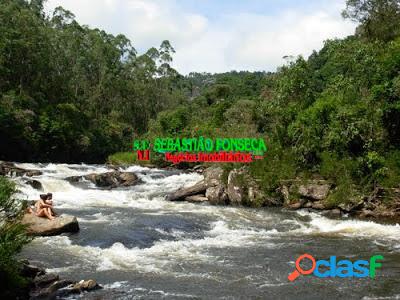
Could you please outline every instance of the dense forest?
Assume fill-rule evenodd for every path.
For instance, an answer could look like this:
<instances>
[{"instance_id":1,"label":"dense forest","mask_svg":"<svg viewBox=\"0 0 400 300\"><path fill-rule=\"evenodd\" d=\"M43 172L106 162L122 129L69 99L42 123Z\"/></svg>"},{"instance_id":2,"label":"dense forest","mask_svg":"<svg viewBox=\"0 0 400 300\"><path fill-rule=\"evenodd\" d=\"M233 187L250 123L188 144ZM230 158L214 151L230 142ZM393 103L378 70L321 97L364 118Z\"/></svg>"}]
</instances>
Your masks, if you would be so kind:
<instances>
[{"instance_id":1,"label":"dense forest","mask_svg":"<svg viewBox=\"0 0 400 300\"><path fill-rule=\"evenodd\" d=\"M259 72L230 72L222 74L194 73L183 76L171 67L174 49L168 41L139 55L130 40L122 35L114 36L103 31L79 24L72 13L60 7L49 16L43 11L44 0L4 0L0 5L0 159L23 161L88 162L104 162L109 154L130 150L132 139L139 136L151 138L157 136L264 137L268 145L268 152L263 162L250 165L253 173L262 179L267 190L273 191L279 179L311 176L315 174L331 179L339 186L338 196L378 185L393 186L400 180L400 2L392 0L348 0L343 16L359 23L355 35L342 39L327 40L321 50L315 52L308 58L296 57L273 73Z\"/></svg>"},{"instance_id":2,"label":"dense forest","mask_svg":"<svg viewBox=\"0 0 400 300\"><path fill-rule=\"evenodd\" d=\"M184 101L182 76L169 66L174 50L168 41L163 41L158 49L152 48L142 55L137 55L136 50L124 35L113 36L99 29L91 29L76 22L72 13L60 7L55 10L51 17L45 15L43 8L44 1L5 0L0 2L0 138L2 142L0 146L0 159L24 161L102 161L109 154L131 143L133 133L140 134L146 132L149 120L156 117L157 113Z\"/></svg>"}]
</instances>

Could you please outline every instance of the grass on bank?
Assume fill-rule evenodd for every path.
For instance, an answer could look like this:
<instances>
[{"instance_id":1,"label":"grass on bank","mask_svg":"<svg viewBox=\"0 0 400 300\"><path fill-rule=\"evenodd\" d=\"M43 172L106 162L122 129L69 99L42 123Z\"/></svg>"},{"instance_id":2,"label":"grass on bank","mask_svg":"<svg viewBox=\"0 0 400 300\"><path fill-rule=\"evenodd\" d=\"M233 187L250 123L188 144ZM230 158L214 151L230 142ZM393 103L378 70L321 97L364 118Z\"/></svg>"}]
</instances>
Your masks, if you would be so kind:
<instances>
[{"instance_id":1,"label":"grass on bank","mask_svg":"<svg viewBox=\"0 0 400 300\"><path fill-rule=\"evenodd\" d=\"M114 165L131 165L133 164L142 166L146 166L151 165L159 167L164 167L170 165L169 163L164 161L164 157L162 154L152 153L149 161L138 160L137 155L136 153L130 152L117 152L117 153L110 155L107 159L107 163Z\"/></svg>"},{"instance_id":2,"label":"grass on bank","mask_svg":"<svg viewBox=\"0 0 400 300\"><path fill-rule=\"evenodd\" d=\"M114 154L108 156L107 161L107 163L115 165L132 164L136 164L138 163L136 155L135 156L133 152L118 152Z\"/></svg>"}]
</instances>

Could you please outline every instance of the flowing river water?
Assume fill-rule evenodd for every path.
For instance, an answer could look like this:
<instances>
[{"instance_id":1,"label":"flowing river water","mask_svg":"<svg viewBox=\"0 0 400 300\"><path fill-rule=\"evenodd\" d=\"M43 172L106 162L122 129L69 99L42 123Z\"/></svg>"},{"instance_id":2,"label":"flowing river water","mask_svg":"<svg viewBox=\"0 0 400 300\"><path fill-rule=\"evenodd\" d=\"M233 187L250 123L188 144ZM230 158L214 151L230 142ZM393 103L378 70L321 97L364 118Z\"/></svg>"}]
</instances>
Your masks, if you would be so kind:
<instances>
[{"instance_id":1,"label":"flowing river water","mask_svg":"<svg viewBox=\"0 0 400 300\"><path fill-rule=\"evenodd\" d=\"M201 175L132 166L124 170L135 172L144 182L134 187L109 190L100 189L86 181L75 187L64 179L69 176L109 171L105 165L32 164L16 164L24 168L41 170L43 175L33 178L42 182L45 192L52 192L57 212L75 215L78 219L81 231L77 234L35 238L33 242L24 248L20 255L46 267L48 272L57 272L62 278L75 280L96 279L105 289L77 296L86 299L322 299L400 299L400 226L395 224L385 224L349 219L334 220L315 213L303 211L286 211L282 209L253 209L212 206L206 204L176 203L164 201L165 195L183 186L188 186L202 179ZM365 259L377 254L384 255L384 260L375 279L365 278L318 278L314 276L302 276L292 283L286 278L295 268L295 261L302 253L310 253L317 259L329 259L331 255L352 260ZM18 185L21 199L37 199L40 192L24 183L24 178L14 178Z\"/></svg>"}]
</instances>

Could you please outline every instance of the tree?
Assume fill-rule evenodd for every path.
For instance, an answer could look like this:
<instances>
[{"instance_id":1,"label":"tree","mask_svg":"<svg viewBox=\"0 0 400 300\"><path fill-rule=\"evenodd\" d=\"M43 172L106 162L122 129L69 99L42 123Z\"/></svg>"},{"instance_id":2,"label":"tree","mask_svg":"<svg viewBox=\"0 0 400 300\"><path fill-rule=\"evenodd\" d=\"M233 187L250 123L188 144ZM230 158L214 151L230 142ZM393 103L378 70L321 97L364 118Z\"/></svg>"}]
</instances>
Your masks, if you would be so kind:
<instances>
[{"instance_id":1,"label":"tree","mask_svg":"<svg viewBox=\"0 0 400 300\"><path fill-rule=\"evenodd\" d=\"M345 9L342 14L344 18L348 18L361 24L357 30L357 32L361 35L371 39L390 41L400 34L400 0L347 0Z\"/></svg>"}]
</instances>

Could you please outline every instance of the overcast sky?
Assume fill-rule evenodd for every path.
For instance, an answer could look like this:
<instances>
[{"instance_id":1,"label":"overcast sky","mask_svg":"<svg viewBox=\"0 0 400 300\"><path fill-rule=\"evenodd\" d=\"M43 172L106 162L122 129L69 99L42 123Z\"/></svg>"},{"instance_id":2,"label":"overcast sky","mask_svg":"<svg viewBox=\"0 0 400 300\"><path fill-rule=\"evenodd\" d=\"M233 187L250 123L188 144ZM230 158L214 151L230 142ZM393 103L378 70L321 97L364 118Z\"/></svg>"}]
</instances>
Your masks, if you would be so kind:
<instances>
[{"instance_id":1,"label":"overcast sky","mask_svg":"<svg viewBox=\"0 0 400 300\"><path fill-rule=\"evenodd\" d=\"M342 19L340 14L345 4L345 0L47 0L47 10L52 11L56 6L61 6L73 12L80 23L103 29L114 34L124 33L132 42L135 48L141 53L153 46L158 47L163 40L170 40L176 51L173 65L180 72L184 74L194 71L221 72L235 70L257 70L274 71L276 67L284 63L283 56L290 55L310 55L313 49L320 49L326 39L344 37L354 32L355 24Z\"/></svg>"}]
</instances>

